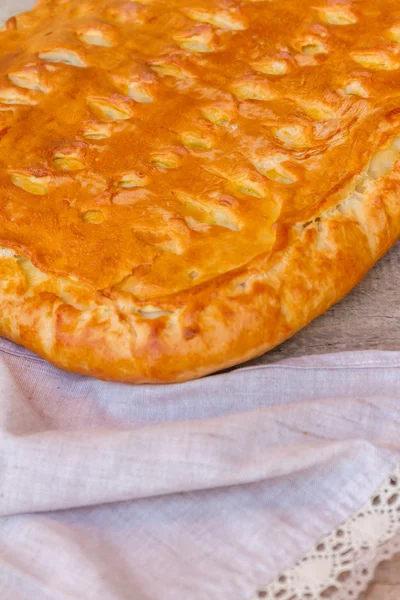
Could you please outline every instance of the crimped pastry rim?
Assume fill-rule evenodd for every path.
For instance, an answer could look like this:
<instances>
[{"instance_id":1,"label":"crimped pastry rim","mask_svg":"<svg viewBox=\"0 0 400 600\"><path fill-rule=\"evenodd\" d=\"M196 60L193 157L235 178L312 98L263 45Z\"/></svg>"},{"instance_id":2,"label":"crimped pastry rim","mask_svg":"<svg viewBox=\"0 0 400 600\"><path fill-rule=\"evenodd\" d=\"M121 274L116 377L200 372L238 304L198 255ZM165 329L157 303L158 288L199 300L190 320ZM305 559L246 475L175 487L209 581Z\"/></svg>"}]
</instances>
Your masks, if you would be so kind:
<instances>
[{"instance_id":1,"label":"crimped pastry rim","mask_svg":"<svg viewBox=\"0 0 400 600\"><path fill-rule=\"evenodd\" d=\"M282 342L345 295L398 239L400 232L400 206L397 198L400 173L397 160L391 172L385 171L369 178L362 192L355 192L357 177L351 183L348 195L335 206L314 211L312 220L289 225L284 221L275 220L276 241L271 251L261 253L242 266L230 269L190 288L163 294L143 300L117 287L97 287L60 269L45 269L25 247L5 238L2 242L6 249L0 254L0 281L0 334L23 345L61 368L103 379L136 383L159 383L184 381L232 366L261 354ZM373 113L386 126L376 132L372 151L387 149L388 139L395 136L396 107L388 102L384 111ZM9 169L12 183L26 190L24 179L33 174L33 186L39 178L43 188L35 188L34 194L46 194L51 171ZM64 167L80 170L84 164L83 145L72 147L76 153L71 164L70 146L58 148L52 159ZM233 94L243 95L242 85L252 85L259 97L252 100L266 100L274 86L262 81L259 74L234 82ZM112 107L118 120L129 119L131 108L122 95L115 95ZM231 19L230 26L234 32L245 29L245 19L223 12L218 17ZM309 36L312 44L318 43L318 53L325 54L329 49L329 40L321 40L325 34ZM86 100L95 112L103 111L103 96L92 95ZM72 49L69 57L76 69L83 69L87 62ZM58 62L59 56L50 55L54 49L39 53L40 60ZM94 224L99 217L94 210L88 210L82 215ZM155 72L166 64L156 59L149 63ZM28 105L34 101L31 92L19 92ZM384 55L389 70L397 66L395 59ZM295 46L308 40L304 36L291 42L296 51L303 52ZM358 18L351 11L344 15L350 25ZM369 90L357 89L359 97ZM353 52L355 63L361 56ZM113 40L111 32L108 41L112 47ZM205 31L210 35L209 20ZM204 18L191 14L190 19ZM345 192L342 188L338 193L341 198ZM52 3L42 0L43 6Z\"/></svg>"},{"instance_id":2,"label":"crimped pastry rim","mask_svg":"<svg viewBox=\"0 0 400 600\"><path fill-rule=\"evenodd\" d=\"M342 213L348 199L314 222L299 226L286 248L270 257L260 257L235 272L220 276L218 288L208 282L199 286L196 292L182 292L154 302L152 309L166 311L173 305L181 309L180 321L172 322L170 313L145 322L151 333L146 337L158 344L157 353L134 343L134 334L130 334L132 353L128 359L123 352L118 353L118 337L111 331L113 318L126 319L128 313L115 308L108 318L99 323L97 314L101 307L81 312L47 291L7 300L2 289L0 297L3 311L1 334L33 351L60 368L110 381L121 381L129 383L161 383L180 382L203 376L258 356L282 342L347 294L361 279L382 255L396 242L400 234L400 206L392 186L400 181L400 170L396 167L391 173L374 182L363 196L358 198L364 222ZM3 257L0 262L4 282L4 272L16 270L17 257ZM192 337L191 327L198 327L206 319L207 329ZM77 340L82 312L86 314L85 320L88 324ZM295 271L295 265L310 263L314 260L314 268ZM323 287L315 276L317 268L324 271ZM304 300L304 310L300 313L293 304L293 293L297 304ZM242 288L244 281L252 281L247 291ZM134 317L137 325L144 320L140 315ZM326 248L331 246L332 257L327 256ZM247 302L244 310L241 301L244 296ZM160 331L167 332L165 343ZM292 275L285 279L285 269ZM282 291L272 293L274 287ZM369 227L368 237L364 228Z\"/></svg>"}]
</instances>

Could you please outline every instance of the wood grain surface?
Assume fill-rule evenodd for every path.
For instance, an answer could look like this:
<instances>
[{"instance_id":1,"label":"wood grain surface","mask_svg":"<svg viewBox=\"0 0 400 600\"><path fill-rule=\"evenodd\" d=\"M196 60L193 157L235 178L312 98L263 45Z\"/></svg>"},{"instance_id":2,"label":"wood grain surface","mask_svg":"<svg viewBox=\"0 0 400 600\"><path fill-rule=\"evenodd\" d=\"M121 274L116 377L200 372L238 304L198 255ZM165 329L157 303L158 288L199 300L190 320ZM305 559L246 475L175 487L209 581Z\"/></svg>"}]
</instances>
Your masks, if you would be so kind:
<instances>
[{"instance_id":1,"label":"wood grain surface","mask_svg":"<svg viewBox=\"0 0 400 600\"><path fill-rule=\"evenodd\" d=\"M365 594L362 594L359 600L400 600L400 553L390 561L386 561L380 565L376 573L374 583L371 584Z\"/></svg>"}]
</instances>

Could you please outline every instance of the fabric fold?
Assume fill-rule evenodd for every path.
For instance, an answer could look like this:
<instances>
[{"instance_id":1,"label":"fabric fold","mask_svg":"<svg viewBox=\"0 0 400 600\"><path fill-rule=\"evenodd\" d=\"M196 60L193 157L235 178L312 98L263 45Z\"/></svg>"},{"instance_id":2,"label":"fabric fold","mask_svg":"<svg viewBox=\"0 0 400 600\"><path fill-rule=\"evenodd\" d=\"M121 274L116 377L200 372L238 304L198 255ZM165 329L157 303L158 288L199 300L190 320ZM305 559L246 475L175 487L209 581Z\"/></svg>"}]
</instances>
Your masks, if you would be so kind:
<instances>
[{"instance_id":1,"label":"fabric fold","mask_svg":"<svg viewBox=\"0 0 400 600\"><path fill-rule=\"evenodd\" d=\"M47 432L19 437L5 436L0 440L0 486L3 491L0 500L0 515L55 510L151 497L254 483L303 471L360 452L367 452L374 445L362 439L335 440L301 439L284 442L286 423L278 422L282 431L281 442L273 441L277 432L277 422L267 412L260 411L198 422L141 428L132 432L103 430L83 432Z\"/></svg>"},{"instance_id":2,"label":"fabric fold","mask_svg":"<svg viewBox=\"0 0 400 600\"><path fill-rule=\"evenodd\" d=\"M359 509L400 460L400 352L354 352L294 359L269 366L248 367L176 386L130 386L106 383L60 371L40 359L4 340L0 340L0 585L1 599L60 600L67 598L114 600L181 600L246 599L309 549L313 544Z\"/></svg>"}]
</instances>

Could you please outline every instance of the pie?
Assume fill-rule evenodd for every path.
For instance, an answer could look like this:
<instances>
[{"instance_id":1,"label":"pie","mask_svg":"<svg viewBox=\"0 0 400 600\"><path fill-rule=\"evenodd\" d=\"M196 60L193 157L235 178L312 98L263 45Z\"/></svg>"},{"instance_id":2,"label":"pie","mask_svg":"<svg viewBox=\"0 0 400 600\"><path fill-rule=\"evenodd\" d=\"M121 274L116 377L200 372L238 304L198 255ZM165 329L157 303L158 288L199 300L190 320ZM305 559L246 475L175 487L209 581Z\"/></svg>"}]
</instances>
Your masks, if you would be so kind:
<instances>
[{"instance_id":1,"label":"pie","mask_svg":"<svg viewBox=\"0 0 400 600\"><path fill-rule=\"evenodd\" d=\"M33 10L10 19L0 34L0 246L0 335L28 348L63 369L104 379L128 382L175 382L196 378L262 354L289 337L345 295L398 239L400 232L400 15L399 0L41 0Z\"/></svg>"}]
</instances>

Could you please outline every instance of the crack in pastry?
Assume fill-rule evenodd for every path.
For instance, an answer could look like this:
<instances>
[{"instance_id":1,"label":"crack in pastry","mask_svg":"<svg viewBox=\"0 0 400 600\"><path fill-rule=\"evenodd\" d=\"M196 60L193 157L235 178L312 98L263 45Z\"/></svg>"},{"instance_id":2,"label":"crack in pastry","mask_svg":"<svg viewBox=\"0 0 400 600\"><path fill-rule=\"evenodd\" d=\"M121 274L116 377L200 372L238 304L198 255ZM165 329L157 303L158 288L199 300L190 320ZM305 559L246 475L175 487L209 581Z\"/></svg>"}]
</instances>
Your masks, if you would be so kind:
<instances>
[{"instance_id":1,"label":"crack in pastry","mask_svg":"<svg viewBox=\"0 0 400 600\"><path fill-rule=\"evenodd\" d=\"M220 9L216 8L212 10L189 8L184 9L183 12L191 19L203 23L208 23L216 27L233 31L238 31L246 29L246 21L239 8L234 9L233 5L231 9Z\"/></svg>"},{"instance_id":2,"label":"crack in pastry","mask_svg":"<svg viewBox=\"0 0 400 600\"><path fill-rule=\"evenodd\" d=\"M124 98L119 98L114 96L110 98L92 97L87 98L87 103L94 115L107 121L120 121L132 118L132 111L129 105Z\"/></svg>"},{"instance_id":3,"label":"crack in pastry","mask_svg":"<svg viewBox=\"0 0 400 600\"><path fill-rule=\"evenodd\" d=\"M111 124L107 123L102 123L93 121L86 124L82 134L85 138L93 140L101 140L106 139L111 137L112 131Z\"/></svg>"},{"instance_id":4,"label":"crack in pastry","mask_svg":"<svg viewBox=\"0 0 400 600\"><path fill-rule=\"evenodd\" d=\"M362 66L370 69L377 70L388 70L386 71L397 70L400 66L400 62L386 52L382 50L366 50L351 53L351 56L355 62L359 63Z\"/></svg>"},{"instance_id":5,"label":"crack in pastry","mask_svg":"<svg viewBox=\"0 0 400 600\"><path fill-rule=\"evenodd\" d=\"M320 18L324 23L331 25L335 25L344 26L351 25L357 22L357 17L352 10L348 6L344 5L339 5L335 6L316 7Z\"/></svg>"},{"instance_id":6,"label":"crack in pastry","mask_svg":"<svg viewBox=\"0 0 400 600\"><path fill-rule=\"evenodd\" d=\"M177 58L172 56L172 57L161 58L150 61L149 64L150 69L162 77L166 77L166 76L184 80L189 80L193 78L193 74L182 66Z\"/></svg>"},{"instance_id":7,"label":"crack in pastry","mask_svg":"<svg viewBox=\"0 0 400 600\"><path fill-rule=\"evenodd\" d=\"M174 38L178 46L191 52L196 52L205 53L217 51L217 43L214 31L210 26L204 25L200 25L189 31L180 33L175 35Z\"/></svg>"},{"instance_id":8,"label":"crack in pastry","mask_svg":"<svg viewBox=\"0 0 400 600\"><path fill-rule=\"evenodd\" d=\"M115 45L112 27L107 28L103 25L99 25L85 28L78 31L77 34L78 39L85 44L92 46L96 46L111 47Z\"/></svg>"},{"instance_id":9,"label":"crack in pastry","mask_svg":"<svg viewBox=\"0 0 400 600\"><path fill-rule=\"evenodd\" d=\"M95 210L91 210L86 212L82 215L82 220L86 223L94 224L98 225L103 223L104 221L104 216L102 212L100 211Z\"/></svg>"},{"instance_id":10,"label":"crack in pastry","mask_svg":"<svg viewBox=\"0 0 400 600\"><path fill-rule=\"evenodd\" d=\"M85 62L81 59L79 55L74 52L63 49L56 49L39 53L38 56L41 60L52 63L61 63L77 67L83 68L87 66Z\"/></svg>"},{"instance_id":11,"label":"crack in pastry","mask_svg":"<svg viewBox=\"0 0 400 600\"><path fill-rule=\"evenodd\" d=\"M15 170L10 172L10 180L15 186L31 194L43 196L47 194L51 177L45 173L25 170L27 171L19 171Z\"/></svg>"},{"instance_id":12,"label":"crack in pastry","mask_svg":"<svg viewBox=\"0 0 400 600\"><path fill-rule=\"evenodd\" d=\"M47 93L49 90L49 86L45 83L43 75L38 67L34 63L31 65L27 65L24 69L10 73L9 72L8 77L15 86L38 92Z\"/></svg>"},{"instance_id":13,"label":"crack in pastry","mask_svg":"<svg viewBox=\"0 0 400 600\"><path fill-rule=\"evenodd\" d=\"M346 84L346 85L343 89L344 93L348 95L352 95L361 97L362 98L367 98L369 97L369 93L368 91L362 83L362 82L355 80L353 80Z\"/></svg>"},{"instance_id":14,"label":"crack in pastry","mask_svg":"<svg viewBox=\"0 0 400 600\"><path fill-rule=\"evenodd\" d=\"M130 97L135 101L141 103L149 103L154 101L158 84L158 79L148 66L144 62L130 60L128 64L119 64L116 72L111 74L111 79L120 93Z\"/></svg>"},{"instance_id":15,"label":"crack in pastry","mask_svg":"<svg viewBox=\"0 0 400 600\"><path fill-rule=\"evenodd\" d=\"M268 81L264 80L260 77L254 75L250 76L247 76L233 82L230 87L233 93L238 99L267 101L273 99L274 94Z\"/></svg>"},{"instance_id":16,"label":"crack in pastry","mask_svg":"<svg viewBox=\"0 0 400 600\"><path fill-rule=\"evenodd\" d=\"M288 163L289 156L287 154L280 152L272 151L270 154L264 152L257 154L250 158L252 163L261 174L268 178L283 184L290 184L295 182L297 178L295 174L291 172Z\"/></svg>"},{"instance_id":17,"label":"crack in pastry","mask_svg":"<svg viewBox=\"0 0 400 600\"><path fill-rule=\"evenodd\" d=\"M197 200L181 192L175 192L175 196L184 207L192 213L188 218L194 219L202 223L206 223L210 225L216 225L236 231L240 230L238 219L233 210L231 210L226 198L224 203L217 199L213 201L212 196L207 199ZM193 221L189 221L195 230L197 226L193 225Z\"/></svg>"},{"instance_id":18,"label":"crack in pastry","mask_svg":"<svg viewBox=\"0 0 400 600\"><path fill-rule=\"evenodd\" d=\"M147 174L139 172L132 171L124 174L118 177L116 183L117 186L123 188L132 188L145 186L149 184L151 180Z\"/></svg>"},{"instance_id":19,"label":"crack in pastry","mask_svg":"<svg viewBox=\"0 0 400 600\"><path fill-rule=\"evenodd\" d=\"M362 4L283 0L276 2L225 0L143 0L129 3L122 0L65 0L61 3L40 0L34 10L11 19L0 34L3 82L0 91L0 145L2 197L0 201L0 334L20 343L62 368L107 379L134 382L184 381L241 362L274 347L346 294L400 235L400 113L399 24L396 0L365 0Z\"/></svg>"},{"instance_id":20,"label":"crack in pastry","mask_svg":"<svg viewBox=\"0 0 400 600\"><path fill-rule=\"evenodd\" d=\"M388 29L386 33L387 37L391 40L395 42L400 42L400 22L397 22Z\"/></svg>"},{"instance_id":21,"label":"crack in pastry","mask_svg":"<svg viewBox=\"0 0 400 600\"><path fill-rule=\"evenodd\" d=\"M0 88L0 104L9 105L33 105L37 103L32 97L20 90L13 88Z\"/></svg>"},{"instance_id":22,"label":"crack in pastry","mask_svg":"<svg viewBox=\"0 0 400 600\"><path fill-rule=\"evenodd\" d=\"M269 75L276 76L281 76L285 75L288 71L288 65L286 60L275 58L267 58L250 63L252 67L255 71Z\"/></svg>"},{"instance_id":23,"label":"crack in pastry","mask_svg":"<svg viewBox=\"0 0 400 600\"><path fill-rule=\"evenodd\" d=\"M292 44L294 49L301 53L305 55L322 55L328 53L328 48L323 40L310 34L308 35L294 40Z\"/></svg>"},{"instance_id":24,"label":"crack in pastry","mask_svg":"<svg viewBox=\"0 0 400 600\"><path fill-rule=\"evenodd\" d=\"M86 168L85 164L78 154L74 154L73 152L67 153L62 152L58 151L53 157L52 161L55 166L64 171L77 171L82 170Z\"/></svg>"}]
</instances>

